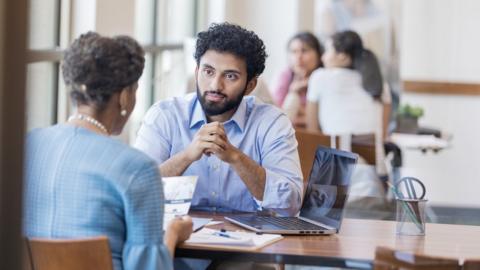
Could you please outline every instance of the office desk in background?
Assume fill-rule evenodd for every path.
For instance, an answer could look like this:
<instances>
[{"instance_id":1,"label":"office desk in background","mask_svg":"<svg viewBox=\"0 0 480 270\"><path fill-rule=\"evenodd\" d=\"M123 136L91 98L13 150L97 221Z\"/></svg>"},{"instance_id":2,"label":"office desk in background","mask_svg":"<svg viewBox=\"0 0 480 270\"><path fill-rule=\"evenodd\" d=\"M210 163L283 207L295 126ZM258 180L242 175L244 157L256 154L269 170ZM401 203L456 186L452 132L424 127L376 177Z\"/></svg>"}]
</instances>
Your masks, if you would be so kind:
<instances>
[{"instance_id":1,"label":"office desk in background","mask_svg":"<svg viewBox=\"0 0 480 270\"><path fill-rule=\"evenodd\" d=\"M282 240L255 251L230 251L207 248L192 247L185 244L179 246L176 251L176 257L202 258L237 261L247 261L339 267L362 269L368 269L372 267L376 246L385 246L400 250L411 251L416 253L453 258L466 259L480 258L480 226L452 225L426 223L426 236L396 236L395 231L395 222L389 221L358 219L345 219L340 234L329 236L285 236ZM211 227L217 229L224 228L228 230L240 230L241 228L223 219L223 215L217 214L191 213L192 216L206 217L212 217L216 220L223 220L223 224Z\"/></svg>"},{"instance_id":2,"label":"office desk in background","mask_svg":"<svg viewBox=\"0 0 480 270\"><path fill-rule=\"evenodd\" d=\"M401 148L406 149L413 149L420 150L424 152L430 150L434 152L437 152L451 146L450 140L452 136L448 136L444 138L439 138L433 135L403 134L405 133L392 133L390 136L390 140Z\"/></svg>"}]
</instances>

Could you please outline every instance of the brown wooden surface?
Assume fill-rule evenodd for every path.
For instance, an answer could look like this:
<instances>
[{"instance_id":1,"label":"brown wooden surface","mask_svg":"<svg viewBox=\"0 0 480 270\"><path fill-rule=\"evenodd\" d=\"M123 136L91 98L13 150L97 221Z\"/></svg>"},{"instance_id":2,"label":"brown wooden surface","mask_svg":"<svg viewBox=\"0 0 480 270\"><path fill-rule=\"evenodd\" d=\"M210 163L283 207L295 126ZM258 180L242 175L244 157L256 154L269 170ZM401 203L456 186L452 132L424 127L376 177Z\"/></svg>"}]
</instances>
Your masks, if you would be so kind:
<instances>
[{"instance_id":1,"label":"brown wooden surface","mask_svg":"<svg viewBox=\"0 0 480 270\"><path fill-rule=\"evenodd\" d=\"M374 270L460 270L460 265L458 259L420 255L410 252L398 251L390 248L382 247L377 247L375 255Z\"/></svg>"},{"instance_id":2,"label":"brown wooden surface","mask_svg":"<svg viewBox=\"0 0 480 270\"><path fill-rule=\"evenodd\" d=\"M480 84L459 83L445 82L423 81L403 81L403 86L406 92L411 92L431 94L441 94L464 95L480 95Z\"/></svg>"},{"instance_id":3,"label":"brown wooden surface","mask_svg":"<svg viewBox=\"0 0 480 270\"><path fill-rule=\"evenodd\" d=\"M29 252L29 256L31 264L33 270L62 270L67 269L71 270L94 269L104 269L106 270L113 269L111 254L107 237L99 237L88 239L66 240L36 239L27 239L27 245Z\"/></svg>"},{"instance_id":4,"label":"brown wooden surface","mask_svg":"<svg viewBox=\"0 0 480 270\"><path fill-rule=\"evenodd\" d=\"M375 140L375 135L373 134L369 134L365 135L356 135L352 137L352 143L351 148L352 152L353 152L359 155L364 158L365 161L370 165L376 165L376 161Z\"/></svg>"},{"instance_id":5,"label":"brown wooden surface","mask_svg":"<svg viewBox=\"0 0 480 270\"><path fill-rule=\"evenodd\" d=\"M282 263L304 262L306 264L320 264L324 261L328 264L330 259L336 262L346 261L373 262L376 248L380 246L392 248L396 250L413 252L422 255L457 258L462 262L466 259L480 259L480 226L436 224L426 224L426 236L396 236L395 231L395 221L389 221L354 219L344 219L340 234L328 236L286 236L281 240L257 251L241 252L231 252L232 258L236 256L245 260L255 260ZM215 258L215 251L204 248L194 248L184 244L179 247L178 252L183 256L193 256L200 255L207 258ZM222 225L213 226L217 229L238 230L242 228L225 221ZM215 215L214 219L223 220L222 215ZM229 255L231 253L225 252L221 256ZM194 212L194 216L200 215ZM199 214L204 216L208 214Z\"/></svg>"}]
</instances>

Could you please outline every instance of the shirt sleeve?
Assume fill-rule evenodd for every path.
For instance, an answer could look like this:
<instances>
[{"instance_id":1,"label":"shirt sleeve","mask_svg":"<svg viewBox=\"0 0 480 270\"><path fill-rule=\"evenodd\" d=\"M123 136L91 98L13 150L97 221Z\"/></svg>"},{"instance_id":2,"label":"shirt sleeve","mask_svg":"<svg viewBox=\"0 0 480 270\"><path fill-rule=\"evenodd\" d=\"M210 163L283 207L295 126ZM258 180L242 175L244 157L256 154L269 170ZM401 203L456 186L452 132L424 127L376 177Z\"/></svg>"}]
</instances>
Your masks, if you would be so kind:
<instances>
[{"instance_id":1,"label":"shirt sleeve","mask_svg":"<svg viewBox=\"0 0 480 270\"><path fill-rule=\"evenodd\" d=\"M261 165L266 171L266 180L263 201L259 202L261 207L272 210L281 215L289 216L293 216L297 214L301 206L303 191L303 180L297 148L298 144L295 137L295 132L291 123L285 115L281 114L267 129L265 133L262 150L262 156Z\"/></svg>"},{"instance_id":2,"label":"shirt sleeve","mask_svg":"<svg viewBox=\"0 0 480 270\"><path fill-rule=\"evenodd\" d=\"M307 95L307 101L312 102L319 102L322 88L321 78L321 74L319 70L317 70L310 76L308 84ZM325 87L325 85L322 86Z\"/></svg>"},{"instance_id":3,"label":"shirt sleeve","mask_svg":"<svg viewBox=\"0 0 480 270\"><path fill-rule=\"evenodd\" d=\"M126 239L122 256L124 269L173 269L172 258L168 250L163 241L163 228L164 200L163 189L157 165L153 161L146 164L137 174L133 176L124 197L126 230Z\"/></svg>"},{"instance_id":4,"label":"shirt sleeve","mask_svg":"<svg viewBox=\"0 0 480 270\"><path fill-rule=\"evenodd\" d=\"M143 120L142 124L138 132L134 147L145 153L153 159L159 164L160 164L167 160L170 156L171 144L169 138L171 138L171 130L166 117L165 113L158 104L149 109Z\"/></svg>"}]
</instances>

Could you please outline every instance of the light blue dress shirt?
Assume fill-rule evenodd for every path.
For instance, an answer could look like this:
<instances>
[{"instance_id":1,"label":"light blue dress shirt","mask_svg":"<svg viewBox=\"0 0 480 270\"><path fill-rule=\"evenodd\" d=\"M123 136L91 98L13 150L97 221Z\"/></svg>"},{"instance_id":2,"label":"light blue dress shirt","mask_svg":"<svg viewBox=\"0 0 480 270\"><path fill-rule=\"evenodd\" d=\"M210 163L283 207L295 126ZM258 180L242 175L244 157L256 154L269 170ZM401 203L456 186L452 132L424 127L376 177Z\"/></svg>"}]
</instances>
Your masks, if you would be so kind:
<instances>
[{"instance_id":1,"label":"light blue dress shirt","mask_svg":"<svg viewBox=\"0 0 480 270\"><path fill-rule=\"evenodd\" d=\"M209 156L203 155L201 159L191 164L183 174L199 176L192 203L192 209L212 211L241 211L252 212L263 209L272 210L282 215L295 215L299 211L303 193L302 174L299 161L295 132L290 121L285 114L273 106L264 103L252 96L246 96L241 103L231 119L224 123L224 127L231 144L238 148L266 170L266 183L263 201L257 201L237 174L229 164L222 161L214 155ZM137 137L135 147L145 152L160 164L179 152L184 150L192 141L195 135L207 121L204 113L195 93L184 96L158 102L147 112Z\"/></svg>"},{"instance_id":2,"label":"light blue dress shirt","mask_svg":"<svg viewBox=\"0 0 480 270\"><path fill-rule=\"evenodd\" d=\"M68 125L59 125L33 131L29 134L27 142L25 177L24 226L25 235L29 237L54 238L83 238L104 235L108 237L115 269L173 269L171 256L163 242L163 188L161 183L157 164L146 155L117 140L97 134L85 129Z\"/></svg>"}]
</instances>

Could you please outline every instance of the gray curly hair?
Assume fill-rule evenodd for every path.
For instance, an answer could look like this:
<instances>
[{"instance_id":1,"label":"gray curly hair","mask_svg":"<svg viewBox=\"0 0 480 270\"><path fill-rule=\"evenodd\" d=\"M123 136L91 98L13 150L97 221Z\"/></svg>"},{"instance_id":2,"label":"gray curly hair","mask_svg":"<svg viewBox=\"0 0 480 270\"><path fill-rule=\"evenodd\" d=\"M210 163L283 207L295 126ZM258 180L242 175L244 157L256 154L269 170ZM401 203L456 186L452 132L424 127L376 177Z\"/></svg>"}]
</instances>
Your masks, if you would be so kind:
<instances>
[{"instance_id":1,"label":"gray curly hair","mask_svg":"<svg viewBox=\"0 0 480 270\"><path fill-rule=\"evenodd\" d=\"M127 36L104 37L94 32L87 32L76 39L66 51L63 58L62 71L64 81L71 90L70 95L74 103L78 105L94 105L100 110L104 108L113 94L119 92L123 89L136 83L139 79L143 71L145 59L143 50L139 44L133 39Z\"/></svg>"}]
</instances>

